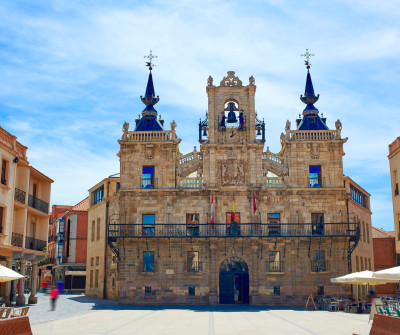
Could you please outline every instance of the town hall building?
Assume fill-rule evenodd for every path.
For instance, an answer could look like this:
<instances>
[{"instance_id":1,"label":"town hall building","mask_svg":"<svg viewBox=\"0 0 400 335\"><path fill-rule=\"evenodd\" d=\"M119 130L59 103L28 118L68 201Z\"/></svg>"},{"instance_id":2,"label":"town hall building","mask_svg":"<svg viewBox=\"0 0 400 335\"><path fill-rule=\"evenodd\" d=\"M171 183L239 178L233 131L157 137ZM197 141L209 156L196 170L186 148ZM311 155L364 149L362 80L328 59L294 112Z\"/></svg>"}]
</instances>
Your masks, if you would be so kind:
<instances>
[{"instance_id":1,"label":"town hall building","mask_svg":"<svg viewBox=\"0 0 400 335\"><path fill-rule=\"evenodd\" d=\"M141 99L145 106L141 116L132 124L125 122L118 155L120 162L120 175L115 178L108 178L90 190L89 235L98 233L98 238L88 239L87 295L117 300L120 304L201 304L304 305L308 296L350 296L350 286L335 286L329 279L351 272L351 256L360 239L360 227L357 217L349 215L349 194L346 188L343 172L343 146L347 139L341 136L342 124L338 119L332 128L315 106L320 95L315 95L307 56L307 70L305 92L300 99L305 105L302 115L293 123L288 120L280 137L281 149L279 153L272 153L266 145L265 124L256 113L255 99L256 89L255 80L252 75L246 84L231 71L218 83L210 76L207 81L208 112L198 125L199 149L183 155L179 149L180 141L174 120L168 126L159 116L155 106L159 101L154 89L151 58L148 64L150 71L145 95Z\"/></svg>"}]
</instances>

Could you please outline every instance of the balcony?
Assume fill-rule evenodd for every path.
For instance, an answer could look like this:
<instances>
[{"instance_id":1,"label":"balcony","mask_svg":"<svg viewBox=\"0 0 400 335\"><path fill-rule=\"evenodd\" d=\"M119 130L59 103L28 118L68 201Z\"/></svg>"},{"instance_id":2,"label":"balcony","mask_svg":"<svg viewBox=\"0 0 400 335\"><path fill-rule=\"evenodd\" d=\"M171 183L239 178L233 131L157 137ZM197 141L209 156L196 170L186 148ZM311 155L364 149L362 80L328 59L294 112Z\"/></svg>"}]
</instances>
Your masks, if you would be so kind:
<instances>
[{"instance_id":1,"label":"balcony","mask_svg":"<svg viewBox=\"0 0 400 335\"><path fill-rule=\"evenodd\" d=\"M23 236L22 234L14 233L13 231L12 236L11 245L14 246L18 247L22 247L23 243Z\"/></svg>"},{"instance_id":2,"label":"balcony","mask_svg":"<svg viewBox=\"0 0 400 335\"><path fill-rule=\"evenodd\" d=\"M52 236L54 235L48 237L48 243L53 242L57 242L57 236Z\"/></svg>"},{"instance_id":3,"label":"balcony","mask_svg":"<svg viewBox=\"0 0 400 335\"><path fill-rule=\"evenodd\" d=\"M46 202L30 194L28 196L28 204L29 206L38 210L46 214L48 214L49 204Z\"/></svg>"},{"instance_id":4,"label":"balcony","mask_svg":"<svg viewBox=\"0 0 400 335\"><path fill-rule=\"evenodd\" d=\"M142 178L141 183L141 188L144 189L156 189L157 187L157 178Z\"/></svg>"},{"instance_id":5,"label":"balcony","mask_svg":"<svg viewBox=\"0 0 400 335\"><path fill-rule=\"evenodd\" d=\"M26 198L26 192L21 190L17 188L15 188L14 199L15 200L23 204L25 204Z\"/></svg>"},{"instance_id":6,"label":"balcony","mask_svg":"<svg viewBox=\"0 0 400 335\"><path fill-rule=\"evenodd\" d=\"M26 237L25 240L25 248L28 249L34 250L41 251L47 247L47 242L43 240L36 239L31 237Z\"/></svg>"},{"instance_id":7,"label":"balcony","mask_svg":"<svg viewBox=\"0 0 400 335\"><path fill-rule=\"evenodd\" d=\"M268 262L266 265L266 272L284 272L284 262L282 261L271 261L273 262Z\"/></svg>"},{"instance_id":8,"label":"balcony","mask_svg":"<svg viewBox=\"0 0 400 335\"><path fill-rule=\"evenodd\" d=\"M202 267L202 263L198 261L190 261L192 262L188 262L187 267L187 272L191 273L195 273L200 272Z\"/></svg>"},{"instance_id":9,"label":"balcony","mask_svg":"<svg viewBox=\"0 0 400 335\"><path fill-rule=\"evenodd\" d=\"M208 238L212 237L219 238L251 237L264 238L289 237L308 237L312 238L331 237L350 237L357 240L360 236L359 223L326 223L317 225L313 223L303 223L299 224L295 223L275 224L274 225L263 223L238 223L228 225L219 223L217 224L198 224L194 229L192 226L184 224L153 224L144 226L141 224L109 224L108 238L114 241L118 238L184 238L188 237L197 238Z\"/></svg>"},{"instance_id":10,"label":"balcony","mask_svg":"<svg viewBox=\"0 0 400 335\"><path fill-rule=\"evenodd\" d=\"M324 260L319 260L315 261L312 261L311 264L311 272L324 272L329 270L329 262Z\"/></svg>"}]
</instances>

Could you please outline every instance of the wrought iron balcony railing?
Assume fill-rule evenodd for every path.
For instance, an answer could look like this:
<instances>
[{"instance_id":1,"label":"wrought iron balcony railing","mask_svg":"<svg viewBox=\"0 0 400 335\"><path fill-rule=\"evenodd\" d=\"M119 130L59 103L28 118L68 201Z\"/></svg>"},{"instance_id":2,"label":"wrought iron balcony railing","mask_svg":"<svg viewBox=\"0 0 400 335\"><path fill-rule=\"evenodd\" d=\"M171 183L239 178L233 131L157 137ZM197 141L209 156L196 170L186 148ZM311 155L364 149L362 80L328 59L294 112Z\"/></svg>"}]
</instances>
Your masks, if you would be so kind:
<instances>
[{"instance_id":1,"label":"wrought iron balcony railing","mask_svg":"<svg viewBox=\"0 0 400 335\"><path fill-rule=\"evenodd\" d=\"M158 188L157 185L157 178L142 178L141 184L141 188L144 189L154 189Z\"/></svg>"},{"instance_id":2,"label":"wrought iron balcony railing","mask_svg":"<svg viewBox=\"0 0 400 335\"><path fill-rule=\"evenodd\" d=\"M48 214L49 204L46 202L30 194L28 194L28 204L29 206L45 213Z\"/></svg>"},{"instance_id":3,"label":"wrought iron balcony railing","mask_svg":"<svg viewBox=\"0 0 400 335\"><path fill-rule=\"evenodd\" d=\"M188 262L187 267L187 272L195 273L200 272L202 267L202 263L198 261L190 261L192 262Z\"/></svg>"},{"instance_id":4,"label":"wrought iron balcony railing","mask_svg":"<svg viewBox=\"0 0 400 335\"><path fill-rule=\"evenodd\" d=\"M26 192L21 190L17 188L15 188L14 199L20 202L21 203L25 204L26 196Z\"/></svg>"},{"instance_id":5,"label":"wrought iron balcony railing","mask_svg":"<svg viewBox=\"0 0 400 335\"><path fill-rule=\"evenodd\" d=\"M285 272L284 267L284 262L282 261L271 261L273 262L268 262L266 265L266 271L269 272Z\"/></svg>"},{"instance_id":6,"label":"wrought iron balcony railing","mask_svg":"<svg viewBox=\"0 0 400 335\"><path fill-rule=\"evenodd\" d=\"M48 235L48 240L49 244L51 242L57 242L57 236L51 235L49 237Z\"/></svg>"},{"instance_id":7,"label":"wrought iron balcony railing","mask_svg":"<svg viewBox=\"0 0 400 335\"><path fill-rule=\"evenodd\" d=\"M12 235L11 245L13 246L22 247L23 243L23 236L24 235L13 232Z\"/></svg>"},{"instance_id":8,"label":"wrought iron balcony railing","mask_svg":"<svg viewBox=\"0 0 400 335\"><path fill-rule=\"evenodd\" d=\"M25 248L28 249L34 250L41 251L47 247L47 242L43 240L36 239L32 237L27 237L26 235L25 242Z\"/></svg>"},{"instance_id":9,"label":"wrought iron balcony railing","mask_svg":"<svg viewBox=\"0 0 400 335\"><path fill-rule=\"evenodd\" d=\"M311 272L322 272L329 271L329 261L322 260L318 260L316 261L312 261L311 264Z\"/></svg>"},{"instance_id":10,"label":"wrought iron balcony railing","mask_svg":"<svg viewBox=\"0 0 400 335\"><path fill-rule=\"evenodd\" d=\"M295 224L291 223L269 225L265 223L234 223L230 224L199 224L194 231L192 226L184 224L147 224L144 226L141 224L109 224L108 238L114 240L117 238L180 238L191 237L195 238L222 237L257 237L261 238L292 237L351 237L359 240L360 232L359 223L326 223L322 224L306 223Z\"/></svg>"}]
</instances>

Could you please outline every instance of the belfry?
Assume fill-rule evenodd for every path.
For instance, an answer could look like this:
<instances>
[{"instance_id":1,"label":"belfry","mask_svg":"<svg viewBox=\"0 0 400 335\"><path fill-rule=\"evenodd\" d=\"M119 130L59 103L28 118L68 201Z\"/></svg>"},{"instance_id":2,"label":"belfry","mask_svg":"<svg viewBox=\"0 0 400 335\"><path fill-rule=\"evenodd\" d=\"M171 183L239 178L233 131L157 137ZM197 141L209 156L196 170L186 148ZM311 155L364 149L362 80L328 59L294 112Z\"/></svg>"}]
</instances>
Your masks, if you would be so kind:
<instances>
[{"instance_id":1,"label":"belfry","mask_svg":"<svg viewBox=\"0 0 400 335\"><path fill-rule=\"evenodd\" d=\"M217 85L211 76L207 80L208 109L204 119L198 122L198 137L200 148L184 154L179 151L180 140L177 134L175 121L171 120L169 130L153 106L160 101L154 90L151 54L146 92L141 99L146 106L132 131L125 122L123 136L119 141L120 187L107 222L107 264L115 270L105 279L107 291L121 304L204 304L303 305L310 294L338 294L339 288L330 283L329 278L348 273L352 253L360 240L359 222L351 218L347 209L348 196L344 184L342 157L344 144L348 139L341 136L341 122L337 121L332 131L314 106L320 95L315 95L310 73L309 55L306 59L307 70L305 92L300 99L306 105L293 130L288 120L280 137L281 149L279 153L272 153L266 145L266 123L256 112L255 100L256 88L254 76L250 76L247 85L231 70ZM341 288L341 295L349 296L351 292Z\"/></svg>"}]
</instances>

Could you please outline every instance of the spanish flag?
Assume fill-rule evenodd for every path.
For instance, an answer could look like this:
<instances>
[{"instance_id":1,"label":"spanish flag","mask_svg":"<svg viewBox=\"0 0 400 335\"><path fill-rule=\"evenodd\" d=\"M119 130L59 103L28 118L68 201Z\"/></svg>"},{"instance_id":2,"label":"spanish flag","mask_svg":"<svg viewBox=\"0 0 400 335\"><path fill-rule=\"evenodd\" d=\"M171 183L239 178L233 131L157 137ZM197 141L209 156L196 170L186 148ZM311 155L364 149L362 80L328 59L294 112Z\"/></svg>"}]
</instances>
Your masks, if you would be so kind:
<instances>
[{"instance_id":1,"label":"spanish flag","mask_svg":"<svg viewBox=\"0 0 400 335\"><path fill-rule=\"evenodd\" d=\"M233 198L232 210L231 217L231 222L235 221L235 204L234 195Z\"/></svg>"}]
</instances>

